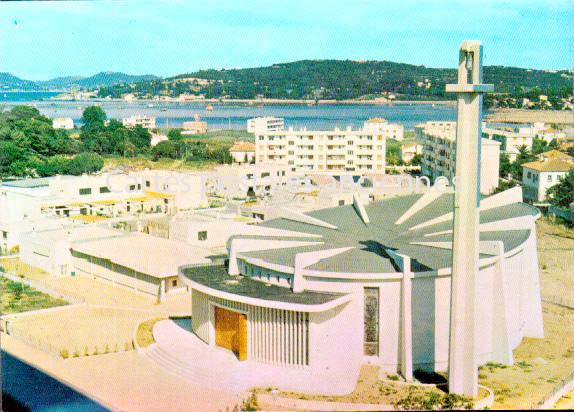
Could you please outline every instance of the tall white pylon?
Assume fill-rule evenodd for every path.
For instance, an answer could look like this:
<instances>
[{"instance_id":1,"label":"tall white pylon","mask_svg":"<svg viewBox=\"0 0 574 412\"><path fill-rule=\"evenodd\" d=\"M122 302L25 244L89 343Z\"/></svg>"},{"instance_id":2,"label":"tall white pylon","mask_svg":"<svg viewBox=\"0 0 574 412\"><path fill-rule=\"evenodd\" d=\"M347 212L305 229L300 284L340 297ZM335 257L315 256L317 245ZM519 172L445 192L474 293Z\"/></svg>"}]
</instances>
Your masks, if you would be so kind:
<instances>
[{"instance_id":1,"label":"tall white pylon","mask_svg":"<svg viewBox=\"0 0 574 412\"><path fill-rule=\"evenodd\" d=\"M476 280L479 269L479 213L480 191L481 122L482 94L494 90L493 86L482 84L482 47L479 41L464 41L461 45L459 54L458 83L446 85L446 91L457 93L458 106L456 144L456 184L454 204L453 253L451 293L449 355L449 392L473 397L477 397L476 330Z\"/></svg>"}]
</instances>

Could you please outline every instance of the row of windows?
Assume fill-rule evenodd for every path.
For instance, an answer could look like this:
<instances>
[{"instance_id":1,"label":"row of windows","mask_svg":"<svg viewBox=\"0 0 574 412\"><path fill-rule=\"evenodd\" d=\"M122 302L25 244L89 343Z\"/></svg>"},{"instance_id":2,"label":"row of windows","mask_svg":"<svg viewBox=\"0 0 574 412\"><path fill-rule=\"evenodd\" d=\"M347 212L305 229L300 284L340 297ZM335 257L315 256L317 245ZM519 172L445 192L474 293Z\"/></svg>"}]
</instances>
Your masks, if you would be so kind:
<instances>
[{"instance_id":1,"label":"row of windows","mask_svg":"<svg viewBox=\"0 0 574 412\"><path fill-rule=\"evenodd\" d=\"M92 194L92 188L80 188L79 191L79 195L88 195ZM99 193L102 194L106 193L110 193L110 188L107 186L103 186L99 187ZM141 190L141 184L137 184L137 186L135 185L130 185L129 187L129 191L136 191L136 186L138 191ZM149 181L146 181L146 187L149 187Z\"/></svg>"}]
</instances>

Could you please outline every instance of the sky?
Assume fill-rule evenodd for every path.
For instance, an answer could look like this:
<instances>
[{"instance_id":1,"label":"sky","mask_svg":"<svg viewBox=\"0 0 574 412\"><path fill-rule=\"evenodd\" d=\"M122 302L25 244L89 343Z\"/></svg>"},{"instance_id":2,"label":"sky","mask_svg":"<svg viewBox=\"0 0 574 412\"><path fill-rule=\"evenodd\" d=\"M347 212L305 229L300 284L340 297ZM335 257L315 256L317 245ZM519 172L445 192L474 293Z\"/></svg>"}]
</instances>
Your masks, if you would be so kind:
<instances>
[{"instance_id":1,"label":"sky","mask_svg":"<svg viewBox=\"0 0 574 412\"><path fill-rule=\"evenodd\" d=\"M24 79L41 80L70 75L90 75L103 71L120 71L130 74L152 74L164 77L209 68L234 68L255 67L305 59L386 60L435 67L456 67L458 45L465 39L482 40L484 48L484 64L543 69L573 68L574 64L574 0L465 0L241 0L94 0L90 1L0 2L0 72L9 72Z\"/></svg>"}]
</instances>

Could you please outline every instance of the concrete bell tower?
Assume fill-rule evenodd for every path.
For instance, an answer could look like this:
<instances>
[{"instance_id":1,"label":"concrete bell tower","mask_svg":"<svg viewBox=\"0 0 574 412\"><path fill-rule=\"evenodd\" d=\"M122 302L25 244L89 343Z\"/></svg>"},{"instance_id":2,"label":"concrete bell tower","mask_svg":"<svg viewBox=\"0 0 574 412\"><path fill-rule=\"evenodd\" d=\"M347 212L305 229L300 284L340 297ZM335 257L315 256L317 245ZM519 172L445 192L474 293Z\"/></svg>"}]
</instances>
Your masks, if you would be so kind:
<instances>
[{"instance_id":1,"label":"concrete bell tower","mask_svg":"<svg viewBox=\"0 0 574 412\"><path fill-rule=\"evenodd\" d=\"M451 285L449 358L449 392L473 397L477 397L476 329L476 280L479 269L479 229L481 130L481 117L483 94L494 90L493 86L482 84L482 47L479 41L464 41L459 48L458 84L446 85L446 91L457 93L456 167L456 179L454 207L453 254Z\"/></svg>"}]
</instances>

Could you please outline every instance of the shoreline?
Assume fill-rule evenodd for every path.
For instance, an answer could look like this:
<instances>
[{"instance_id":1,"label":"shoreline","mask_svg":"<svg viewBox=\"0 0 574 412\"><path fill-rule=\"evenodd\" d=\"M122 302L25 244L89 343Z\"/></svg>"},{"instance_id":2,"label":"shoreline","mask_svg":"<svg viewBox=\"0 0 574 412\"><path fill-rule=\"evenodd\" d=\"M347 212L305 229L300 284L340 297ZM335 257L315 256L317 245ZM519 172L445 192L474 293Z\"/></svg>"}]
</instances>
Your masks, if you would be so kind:
<instances>
[{"instance_id":1,"label":"shoreline","mask_svg":"<svg viewBox=\"0 0 574 412\"><path fill-rule=\"evenodd\" d=\"M341 100L326 99L322 100L292 99L277 99L273 98L261 99L197 99L182 100L176 99L165 100L149 99L140 99L128 100L116 98L92 98L82 99L62 98L56 96L48 98L32 99L29 102L70 102L85 103L94 102L125 103L166 104L186 104L190 103L205 104L236 104L256 107L264 105L301 105L312 106L335 105L366 105L383 106L406 105L439 105L456 106L456 100L390 100L382 98L378 99L368 100L349 99ZM21 103L28 102L28 100L18 101L13 101L7 100L1 102L2 104ZM25 92L12 92L15 93L27 93Z\"/></svg>"},{"instance_id":2,"label":"shoreline","mask_svg":"<svg viewBox=\"0 0 574 412\"><path fill-rule=\"evenodd\" d=\"M574 125L574 111L560 110L537 110L519 109L500 108L490 111L485 117L485 121L495 123L501 123L524 124L538 122L550 123L566 125Z\"/></svg>"}]
</instances>

